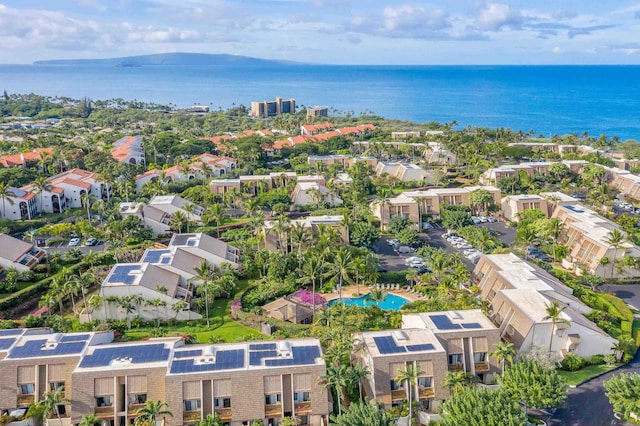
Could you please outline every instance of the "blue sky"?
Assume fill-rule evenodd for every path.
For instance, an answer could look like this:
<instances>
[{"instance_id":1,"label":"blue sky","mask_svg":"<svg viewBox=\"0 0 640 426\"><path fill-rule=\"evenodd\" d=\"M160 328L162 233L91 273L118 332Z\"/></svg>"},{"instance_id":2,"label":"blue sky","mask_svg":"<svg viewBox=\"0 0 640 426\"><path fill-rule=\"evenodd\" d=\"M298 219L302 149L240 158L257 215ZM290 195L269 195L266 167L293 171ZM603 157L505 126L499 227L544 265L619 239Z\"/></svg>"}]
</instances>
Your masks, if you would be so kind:
<instances>
[{"instance_id":1,"label":"blue sky","mask_svg":"<svg viewBox=\"0 0 640 426\"><path fill-rule=\"evenodd\" d=\"M99 58L170 52L226 53L266 58L337 64L635 64L640 62L640 2L628 0L461 1L341 0L0 0L0 63L28 63L40 59L69 58Z\"/></svg>"}]
</instances>

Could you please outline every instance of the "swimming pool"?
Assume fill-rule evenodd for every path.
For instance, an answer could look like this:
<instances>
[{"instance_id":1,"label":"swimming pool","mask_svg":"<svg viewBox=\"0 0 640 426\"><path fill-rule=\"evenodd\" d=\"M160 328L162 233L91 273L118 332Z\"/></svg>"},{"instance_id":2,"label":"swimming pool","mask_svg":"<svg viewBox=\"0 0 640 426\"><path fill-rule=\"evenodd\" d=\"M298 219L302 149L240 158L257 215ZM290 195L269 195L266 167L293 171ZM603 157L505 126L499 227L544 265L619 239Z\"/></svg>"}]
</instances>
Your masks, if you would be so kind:
<instances>
[{"instance_id":1,"label":"swimming pool","mask_svg":"<svg viewBox=\"0 0 640 426\"><path fill-rule=\"evenodd\" d=\"M410 300L392 293L388 293L385 300L380 303L379 307L384 310L398 310ZM368 306L372 306L377 303L367 295L364 295L356 298L344 297L341 299L335 299L328 302L328 307L340 301L346 305L355 305L363 307Z\"/></svg>"}]
</instances>

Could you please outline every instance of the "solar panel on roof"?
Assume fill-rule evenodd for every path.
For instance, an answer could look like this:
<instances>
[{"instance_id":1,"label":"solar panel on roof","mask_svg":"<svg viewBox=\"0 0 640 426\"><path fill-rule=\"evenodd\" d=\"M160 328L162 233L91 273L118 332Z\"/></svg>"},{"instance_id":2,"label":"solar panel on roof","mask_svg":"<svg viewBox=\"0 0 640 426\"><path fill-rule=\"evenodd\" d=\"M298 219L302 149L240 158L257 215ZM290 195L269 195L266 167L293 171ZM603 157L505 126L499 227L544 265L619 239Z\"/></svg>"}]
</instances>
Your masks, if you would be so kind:
<instances>
[{"instance_id":1,"label":"solar panel on roof","mask_svg":"<svg viewBox=\"0 0 640 426\"><path fill-rule=\"evenodd\" d=\"M202 355L202 350L200 349L196 349L198 350L190 350L178 351L174 352L174 358L185 358L194 357Z\"/></svg>"},{"instance_id":2,"label":"solar panel on roof","mask_svg":"<svg viewBox=\"0 0 640 426\"><path fill-rule=\"evenodd\" d=\"M407 345L406 348L409 352L415 352L420 351L433 350L434 346L431 344L416 344L414 345Z\"/></svg>"},{"instance_id":3,"label":"solar panel on roof","mask_svg":"<svg viewBox=\"0 0 640 426\"><path fill-rule=\"evenodd\" d=\"M250 344L249 346L249 350L275 350L277 346L275 343L262 343L260 344Z\"/></svg>"},{"instance_id":4,"label":"solar panel on roof","mask_svg":"<svg viewBox=\"0 0 640 426\"><path fill-rule=\"evenodd\" d=\"M268 350L266 351L253 351L249 353L250 359L250 365L255 366L261 365L261 362L263 358L270 358L277 357L279 353L275 350Z\"/></svg>"},{"instance_id":5,"label":"solar panel on roof","mask_svg":"<svg viewBox=\"0 0 640 426\"><path fill-rule=\"evenodd\" d=\"M175 236L170 244L170 245L175 246L183 246L187 244L187 240L190 238L195 237L195 234L179 234Z\"/></svg>"},{"instance_id":6,"label":"solar panel on roof","mask_svg":"<svg viewBox=\"0 0 640 426\"><path fill-rule=\"evenodd\" d=\"M430 317L432 321L439 330L446 330L461 329L461 325L452 323L450 319L445 315L431 315Z\"/></svg>"},{"instance_id":7,"label":"solar panel on roof","mask_svg":"<svg viewBox=\"0 0 640 426\"><path fill-rule=\"evenodd\" d=\"M169 264L171 262L171 258L169 257L163 257L160 261L160 263L165 264Z\"/></svg>"},{"instance_id":8,"label":"solar panel on roof","mask_svg":"<svg viewBox=\"0 0 640 426\"><path fill-rule=\"evenodd\" d=\"M21 334L23 330L21 329L2 329L4 330L0 330L0 336L12 336Z\"/></svg>"},{"instance_id":9,"label":"solar panel on roof","mask_svg":"<svg viewBox=\"0 0 640 426\"><path fill-rule=\"evenodd\" d=\"M88 340L90 336L89 334L81 334L77 335L66 335L61 337L60 342L82 342Z\"/></svg>"},{"instance_id":10,"label":"solar panel on roof","mask_svg":"<svg viewBox=\"0 0 640 426\"><path fill-rule=\"evenodd\" d=\"M18 338L3 338L1 339L0 340L0 350L5 350L9 348L17 339Z\"/></svg>"},{"instance_id":11,"label":"solar panel on roof","mask_svg":"<svg viewBox=\"0 0 640 426\"><path fill-rule=\"evenodd\" d=\"M406 352L405 346L398 346L392 336L379 336L373 338L375 343L378 348L378 351L382 354L399 353Z\"/></svg>"},{"instance_id":12,"label":"solar panel on roof","mask_svg":"<svg viewBox=\"0 0 640 426\"><path fill-rule=\"evenodd\" d=\"M110 365L112 361L119 359L129 359L132 364L156 362L168 360L170 352L170 350L164 347L164 344L152 344L150 345L138 345L117 347L105 348L96 348L91 355L85 355L80 363L80 367L85 368L89 367L106 366Z\"/></svg>"},{"instance_id":13,"label":"solar panel on roof","mask_svg":"<svg viewBox=\"0 0 640 426\"><path fill-rule=\"evenodd\" d=\"M483 327L478 323L465 323L461 325L463 326L462 327L466 329L479 329Z\"/></svg>"},{"instance_id":14,"label":"solar panel on roof","mask_svg":"<svg viewBox=\"0 0 640 426\"><path fill-rule=\"evenodd\" d=\"M68 343L58 342L55 346L50 348L46 347L47 339L43 339L41 340L33 340L25 342L23 346L14 347L10 352L7 358L25 358L45 356L64 355L69 355L78 354L82 352L87 343L86 341L78 342L66 342Z\"/></svg>"},{"instance_id":15,"label":"solar panel on roof","mask_svg":"<svg viewBox=\"0 0 640 426\"><path fill-rule=\"evenodd\" d=\"M236 369L244 367L245 352L244 349L237 349L233 350L226 350L215 352L215 363L208 363L196 364L194 359L181 359L173 361L171 367L171 373L177 374L184 373L210 371L216 371L230 369Z\"/></svg>"},{"instance_id":16,"label":"solar panel on roof","mask_svg":"<svg viewBox=\"0 0 640 426\"><path fill-rule=\"evenodd\" d=\"M161 260L161 256L165 254L169 254L171 250L149 250L143 260L143 262L152 263L157 263Z\"/></svg>"}]
</instances>

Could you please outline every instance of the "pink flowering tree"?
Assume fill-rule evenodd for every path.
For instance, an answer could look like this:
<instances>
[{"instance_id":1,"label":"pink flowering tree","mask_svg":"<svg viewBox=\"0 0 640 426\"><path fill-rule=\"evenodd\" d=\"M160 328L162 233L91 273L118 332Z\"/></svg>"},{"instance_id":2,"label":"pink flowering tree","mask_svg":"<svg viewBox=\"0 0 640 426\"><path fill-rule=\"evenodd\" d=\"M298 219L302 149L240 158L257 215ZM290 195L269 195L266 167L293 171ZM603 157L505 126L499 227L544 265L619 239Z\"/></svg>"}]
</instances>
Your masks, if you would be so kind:
<instances>
[{"instance_id":1,"label":"pink flowering tree","mask_svg":"<svg viewBox=\"0 0 640 426\"><path fill-rule=\"evenodd\" d=\"M305 289L301 289L294 293L293 297L297 298L300 302L310 306L323 306L327 304L327 299L320 294L311 292Z\"/></svg>"}]
</instances>

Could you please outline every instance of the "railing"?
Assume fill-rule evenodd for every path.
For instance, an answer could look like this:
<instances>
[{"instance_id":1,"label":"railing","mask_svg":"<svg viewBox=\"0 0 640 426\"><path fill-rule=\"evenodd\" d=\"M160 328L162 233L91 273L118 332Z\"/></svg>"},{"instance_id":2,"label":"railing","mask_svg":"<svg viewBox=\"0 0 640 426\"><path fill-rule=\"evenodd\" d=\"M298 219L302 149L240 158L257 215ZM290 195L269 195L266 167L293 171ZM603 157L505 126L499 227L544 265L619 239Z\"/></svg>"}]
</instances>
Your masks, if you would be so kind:
<instances>
[{"instance_id":1,"label":"railing","mask_svg":"<svg viewBox=\"0 0 640 426\"><path fill-rule=\"evenodd\" d=\"M391 392L391 396L392 400L401 400L406 398L406 392L404 389L400 389L398 390L392 390Z\"/></svg>"},{"instance_id":2,"label":"railing","mask_svg":"<svg viewBox=\"0 0 640 426\"><path fill-rule=\"evenodd\" d=\"M201 415L200 411L186 411L184 412L183 413L183 421L189 423L193 422L197 422L201 419Z\"/></svg>"},{"instance_id":3,"label":"railing","mask_svg":"<svg viewBox=\"0 0 640 426\"><path fill-rule=\"evenodd\" d=\"M18 406L24 405L28 405L34 402L35 397L34 394L19 394L17 400Z\"/></svg>"},{"instance_id":4,"label":"railing","mask_svg":"<svg viewBox=\"0 0 640 426\"><path fill-rule=\"evenodd\" d=\"M221 408L219 409L215 409L215 413L217 413L222 421L231 421L232 417L232 412L231 408Z\"/></svg>"},{"instance_id":5,"label":"railing","mask_svg":"<svg viewBox=\"0 0 640 426\"><path fill-rule=\"evenodd\" d=\"M311 403L310 401L306 401L304 402L298 402L294 404L294 408L296 416L297 415L303 415L311 412L312 408Z\"/></svg>"},{"instance_id":6,"label":"railing","mask_svg":"<svg viewBox=\"0 0 640 426\"><path fill-rule=\"evenodd\" d=\"M99 406L101 407L96 407L94 408L94 412L96 416L103 415L109 415L113 416L114 410L113 406Z\"/></svg>"},{"instance_id":7,"label":"railing","mask_svg":"<svg viewBox=\"0 0 640 426\"><path fill-rule=\"evenodd\" d=\"M464 367L462 363L458 363L456 364L450 364L449 367L449 371L454 372L459 372L464 370Z\"/></svg>"},{"instance_id":8,"label":"railing","mask_svg":"<svg viewBox=\"0 0 640 426\"><path fill-rule=\"evenodd\" d=\"M489 369L489 363L487 362L475 362L474 364L476 373L477 372L480 371L488 371Z\"/></svg>"},{"instance_id":9,"label":"railing","mask_svg":"<svg viewBox=\"0 0 640 426\"><path fill-rule=\"evenodd\" d=\"M418 395L419 399L423 399L432 398L435 396L435 391L433 387L428 387L430 388L419 388L418 393Z\"/></svg>"},{"instance_id":10,"label":"railing","mask_svg":"<svg viewBox=\"0 0 640 426\"><path fill-rule=\"evenodd\" d=\"M129 404L128 406L128 410L129 414L134 414L140 409L145 407L147 405L143 403L136 403L134 404Z\"/></svg>"},{"instance_id":11,"label":"railing","mask_svg":"<svg viewBox=\"0 0 640 426\"><path fill-rule=\"evenodd\" d=\"M269 417L270 416L278 416L282 414L282 408L280 404L271 404L269 405L265 405L265 416Z\"/></svg>"}]
</instances>

